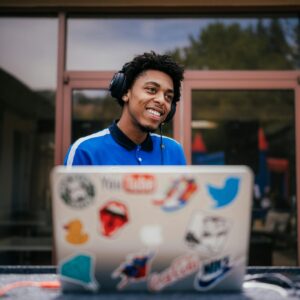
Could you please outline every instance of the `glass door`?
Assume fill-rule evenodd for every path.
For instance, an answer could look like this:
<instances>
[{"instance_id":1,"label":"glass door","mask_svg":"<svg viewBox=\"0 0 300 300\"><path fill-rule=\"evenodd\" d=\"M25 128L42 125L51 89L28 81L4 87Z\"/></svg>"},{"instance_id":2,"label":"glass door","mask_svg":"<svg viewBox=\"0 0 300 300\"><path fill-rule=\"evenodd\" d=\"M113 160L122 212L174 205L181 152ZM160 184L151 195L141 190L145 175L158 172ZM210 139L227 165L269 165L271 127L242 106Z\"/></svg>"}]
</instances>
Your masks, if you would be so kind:
<instances>
[{"instance_id":1,"label":"glass door","mask_svg":"<svg viewBox=\"0 0 300 300\"><path fill-rule=\"evenodd\" d=\"M250 249L249 264L254 265L296 265L296 189L295 180L296 176L295 163L295 116L294 94L292 90L260 91L206 91L192 90L192 122L191 126L192 146L192 165L246 165L251 168L255 176L254 193L252 208L252 236Z\"/></svg>"},{"instance_id":2,"label":"glass door","mask_svg":"<svg viewBox=\"0 0 300 300\"><path fill-rule=\"evenodd\" d=\"M72 89L72 115L71 138L71 143L75 142L78 139L101 130L109 126L112 122L120 117L121 112L121 108L118 104L116 100L112 98L108 90L104 89Z\"/></svg>"},{"instance_id":3,"label":"glass door","mask_svg":"<svg viewBox=\"0 0 300 300\"><path fill-rule=\"evenodd\" d=\"M229 72L210 72L206 74L193 72L185 84L186 117L184 122L191 125L184 128L185 134L185 149L192 165L248 165L254 173L254 179L252 206L252 227L249 256L249 265L297 265L297 208L296 197L297 193L296 158L296 85L292 79L289 86L283 77L289 75L284 72L279 76L264 72L247 72ZM271 75L270 79L265 75Z\"/></svg>"},{"instance_id":4,"label":"glass door","mask_svg":"<svg viewBox=\"0 0 300 300\"><path fill-rule=\"evenodd\" d=\"M113 120L118 118L120 114L120 110L116 102L111 97L108 90L109 84L114 72L67 72L64 84L64 95L61 118L60 132L61 136L57 155L62 163L62 161L70 145L79 138L101 130L108 126Z\"/></svg>"}]
</instances>

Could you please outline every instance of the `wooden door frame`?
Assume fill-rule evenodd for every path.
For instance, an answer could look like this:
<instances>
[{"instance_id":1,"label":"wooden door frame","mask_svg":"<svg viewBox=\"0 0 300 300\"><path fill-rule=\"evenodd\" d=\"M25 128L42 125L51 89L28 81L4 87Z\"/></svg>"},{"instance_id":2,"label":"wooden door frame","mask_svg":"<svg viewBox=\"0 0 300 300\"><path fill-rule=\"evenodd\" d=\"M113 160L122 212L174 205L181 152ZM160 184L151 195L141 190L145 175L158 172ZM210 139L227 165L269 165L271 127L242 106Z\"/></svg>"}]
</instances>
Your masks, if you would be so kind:
<instances>
[{"instance_id":1,"label":"wooden door frame","mask_svg":"<svg viewBox=\"0 0 300 300\"><path fill-rule=\"evenodd\" d=\"M58 151L62 151L56 156L58 159L57 164L61 164L66 153L71 143L71 135L72 113L72 94L73 90L96 89L94 90L108 89L111 79L114 73L113 71L109 72L81 72L71 71L69 72L65 72L65 78L63 92L63 99L62 123L64 125L61 131L61 138L60 147L58 147Z\"/></svg>"},{"instance_id":2,"label":"wooden door frame","mask_svg":"<svg viewBox=\"0 0 300 300\"><path fill-rule=\"evenodd\" d=\"M300 150L300 120L297 120L297 114L300 118L300 86L298 82L300 79L300 71L186 71L182 95L183 95L180 108L185 110L180 115L179 119L180 123L179 125L184 136L180 137L180 140L183 144L188 163L191 163L191 127L183 124L191 124L191 113L192 91L195 90L230 90L234 91L243 90L285 90L283 89L293 90L295 95L295 118L296 122L295 126L296 130L296 149Z\"/></svg>"},{"instance_id":3,"label":"wooden door frame","mask_svg":"<svg viewBox=\"0 0 300 300\"><path fill-rule=\"evenodd\" d=\"M184 148L188 163L191 163L191 126L192 90L231 90L235 91L244 90L290 90L294 91L295 107L295 136L296 140L295 144L296 162L296 188L297 210L297 241L298 265L300 265L300 184L300 71L187 71L185 77L179 116L179 123L176 125L180 127L181 136L180 141Z\"/></svg>"}]
</instances>

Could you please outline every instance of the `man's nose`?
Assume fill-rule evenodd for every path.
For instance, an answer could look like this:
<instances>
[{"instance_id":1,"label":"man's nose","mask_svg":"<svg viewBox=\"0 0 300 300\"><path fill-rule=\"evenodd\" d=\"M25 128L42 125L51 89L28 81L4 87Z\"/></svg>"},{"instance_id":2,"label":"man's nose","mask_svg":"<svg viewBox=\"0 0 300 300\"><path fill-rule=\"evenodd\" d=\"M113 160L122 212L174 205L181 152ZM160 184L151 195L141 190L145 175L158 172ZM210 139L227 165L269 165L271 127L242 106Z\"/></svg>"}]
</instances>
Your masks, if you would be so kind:
<instances>
[{"instance_id":1,"label":"man's nose","mask_svg":"<svg viewBox=\"0 0 300 300\"><path fill-rule=\"evenodd\" d=\"M162 102L163 104L165 100L165 96L163 92L159 92L157 93L156 93L155 97L155 101L156 101L162 104Z\"/></svg>"}]
</instances>

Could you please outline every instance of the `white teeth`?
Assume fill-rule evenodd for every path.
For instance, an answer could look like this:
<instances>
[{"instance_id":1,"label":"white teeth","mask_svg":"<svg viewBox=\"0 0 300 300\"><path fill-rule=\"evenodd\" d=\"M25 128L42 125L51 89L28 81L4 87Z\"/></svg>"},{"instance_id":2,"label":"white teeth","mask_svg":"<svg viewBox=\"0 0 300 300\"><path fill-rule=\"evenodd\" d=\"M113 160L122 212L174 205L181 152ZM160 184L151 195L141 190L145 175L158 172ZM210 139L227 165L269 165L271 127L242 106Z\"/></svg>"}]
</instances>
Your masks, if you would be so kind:
<instances>
[{"instance_id":1,"label":"white teeth","mask_svg":"<svg viewBox=\"0 0 300 300\"><path fill-rule=\"evenodd\" d=\"M158 112L152 109L148 109L148 113L149 112L154 115L157 116L161 116L161 113Z\"/></svg>"}]
</instances>

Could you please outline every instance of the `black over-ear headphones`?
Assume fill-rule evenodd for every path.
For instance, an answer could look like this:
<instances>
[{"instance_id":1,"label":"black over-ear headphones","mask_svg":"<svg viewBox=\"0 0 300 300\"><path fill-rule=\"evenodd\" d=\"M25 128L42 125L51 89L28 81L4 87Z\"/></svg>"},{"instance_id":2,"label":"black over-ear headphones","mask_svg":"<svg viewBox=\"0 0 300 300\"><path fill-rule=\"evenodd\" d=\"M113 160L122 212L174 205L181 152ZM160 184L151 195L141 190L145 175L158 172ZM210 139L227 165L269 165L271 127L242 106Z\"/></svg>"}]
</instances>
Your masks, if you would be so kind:
<instances>
[{"instance_id":1,"label":"black over-ear headphones","mask_svg":"<svg viewBox=\"0 0 300 300\"><path fill-rule=\"evenodd\" d=\"M111 92L111 96L117 99L120 105L124 105L123 104L122 96L124 95L126 87L126 77L124 73L125 72L120 71L116 73L115 73L110 83L109 90ZM164 122L165 123L171 121L176 111L176 105L177 101L172 101L171 108L171 109Z\"/></svg>"}]
</instances>

